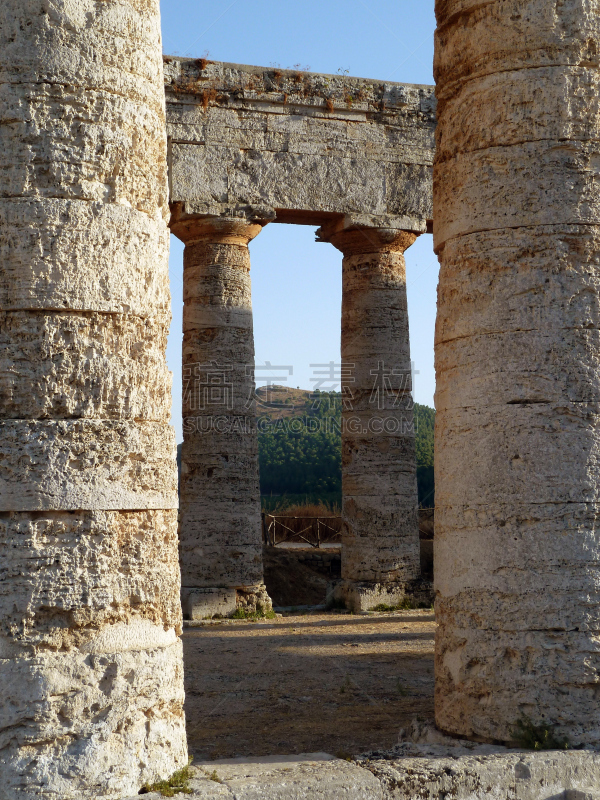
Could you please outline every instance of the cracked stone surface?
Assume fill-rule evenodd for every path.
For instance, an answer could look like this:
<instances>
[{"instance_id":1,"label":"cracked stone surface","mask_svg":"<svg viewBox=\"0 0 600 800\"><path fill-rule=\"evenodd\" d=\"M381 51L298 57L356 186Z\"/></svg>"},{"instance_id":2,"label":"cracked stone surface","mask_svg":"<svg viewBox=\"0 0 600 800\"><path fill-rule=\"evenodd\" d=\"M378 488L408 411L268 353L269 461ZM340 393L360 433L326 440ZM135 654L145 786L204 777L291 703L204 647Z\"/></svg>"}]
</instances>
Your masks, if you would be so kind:
<instances>
[{"instance_id":1,"label":"cracked stone surface","mask_svg":"<svg viewBox=\"0 0 600 800\"><path fill-rule=\"evenodd\" d=\"M166 336L170 319L167 259L168 248L165 113L158 2L154 0L80 0L6 0L0 10L0 177L0 553L0 765L2 797L118 798L138 791L142 783L166 776L186 763L177 530L177 486L174 434L170 428L170 378L165 362Z\"/></svg>"},{"instance_id":2,"label":"cracked stone surface","mask_svg":"<svg viewBox=\"0 0 600 800\"><path fill-rule=\"evenodd\" d=\"M436 332L436 612L439 625L436 646L436 722L441 729L460 736L508 742L521 715L551 726L576 745L600 742L600 716L596 702L600 677L598 590L600 551L597 542L600 306L599 300L600 216L597 187L597 132L599 116L596 45L600 31L599 17L588 3L438 0L435 67L438 103L437 155L434 170L435 245L441 264Z\"/></svg>"}]
</instances>

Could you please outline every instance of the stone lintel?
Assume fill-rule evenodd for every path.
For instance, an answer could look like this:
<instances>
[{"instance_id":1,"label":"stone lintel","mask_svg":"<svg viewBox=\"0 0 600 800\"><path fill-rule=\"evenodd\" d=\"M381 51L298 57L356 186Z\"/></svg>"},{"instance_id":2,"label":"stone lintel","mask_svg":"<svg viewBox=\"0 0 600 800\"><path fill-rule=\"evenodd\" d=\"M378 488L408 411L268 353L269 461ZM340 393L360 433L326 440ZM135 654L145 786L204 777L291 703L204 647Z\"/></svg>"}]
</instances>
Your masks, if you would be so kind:
<instances>
[{"instance_id":1,"label":"stone lintel","mask_svg":"<svg viewBox=\"0 0 600 800\"><path fill-rule=\"evenodd\" d=\"M333 215L350 215L356 224L424 231L432 227L432 168L435 146L436 106L434 87L392 83L356 78L221 63L208 60L165 58L165 83L171 203L185 203L189 211L214 216L248 215L256 207L270 208L273 220L305 224L324 224Z\"/></svg>"}]
</instances>

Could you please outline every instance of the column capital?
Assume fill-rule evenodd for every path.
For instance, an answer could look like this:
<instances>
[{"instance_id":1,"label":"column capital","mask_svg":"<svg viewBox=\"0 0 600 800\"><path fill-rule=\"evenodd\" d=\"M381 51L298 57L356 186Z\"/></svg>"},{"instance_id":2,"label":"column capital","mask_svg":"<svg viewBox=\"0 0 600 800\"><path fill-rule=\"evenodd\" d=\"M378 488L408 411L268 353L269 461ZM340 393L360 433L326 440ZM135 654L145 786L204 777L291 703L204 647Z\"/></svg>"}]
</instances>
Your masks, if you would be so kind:
<instances>
[{"instance_id":1,"label":"column capital","mask_svg":"<svg viewBox=\"0 0 600 800\"><path fill-rule=\"evenodd\" d=\"M186 213L181 205L177 204L172 210L169 226L172 233L187 245L197 241L208 239L229 244L239 244L246 245L259 234L263 227L271 221L270 219L256 219L245 216L206 216Z\"/></svg>"},{"instance_id":2,"label":"column capital","mask_svg":"<svg viewBox=\"0 0 600 800\"><path fill-rule=\"evenodd\" d=\"M346 256L372 253L391 252L404 253L414 242L420 234L416 232L403 230L387 227L372 227L360 226L344 227L343 220L330 225L321 227L317 232L318 241L330 243Z\"/></svg>"}]
</instances>

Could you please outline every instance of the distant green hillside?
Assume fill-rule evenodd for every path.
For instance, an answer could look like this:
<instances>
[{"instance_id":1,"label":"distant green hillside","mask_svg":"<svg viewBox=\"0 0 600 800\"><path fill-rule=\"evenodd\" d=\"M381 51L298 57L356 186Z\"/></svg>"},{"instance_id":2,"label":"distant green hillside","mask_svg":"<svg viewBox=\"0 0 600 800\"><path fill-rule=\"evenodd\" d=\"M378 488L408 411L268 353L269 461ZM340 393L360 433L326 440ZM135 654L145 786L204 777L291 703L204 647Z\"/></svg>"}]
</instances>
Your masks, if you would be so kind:
<instances>
[{"instance_id":1,"label":"distant green hillside","mask_svg":"<svg viewBox=\"0 0 600 800\"><path fill-rule=\"evenodd\" d=\"M284 495L294 502L306 498L310 503L320 500L330 504L341 504L341 399L339 393L323 393L316 404L308 391L287 389L287 387L271 387L269 398L262 389L258 391L259 441L261 495ZM426 507L434 506L433 448L433 431L435 410L415 403L415 413L417 428L416 444L417 462L417 478L420 504Z\"/></svg>"},{"instance_id":2,"label":"distant green hillside","mask_svg":"<svg viewBox=\"0 0 600 800\"><path fill-rule=\"evenodd\" d=\"M419 504L425 508L432 508L435 504L434 459L434 435L435 409L415 403L415 415L417 422L416 449L417 465L417 477Z\"/></svg>"}]
</instances>

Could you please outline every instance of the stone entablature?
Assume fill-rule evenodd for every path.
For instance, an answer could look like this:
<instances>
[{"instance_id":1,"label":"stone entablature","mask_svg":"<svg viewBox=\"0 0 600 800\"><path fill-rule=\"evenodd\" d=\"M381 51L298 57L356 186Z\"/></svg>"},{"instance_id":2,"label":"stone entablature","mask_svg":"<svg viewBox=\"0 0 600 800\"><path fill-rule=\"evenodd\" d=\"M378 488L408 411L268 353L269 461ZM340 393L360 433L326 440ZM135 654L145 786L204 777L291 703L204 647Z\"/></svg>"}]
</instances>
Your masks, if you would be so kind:
<instances>
[{"instance_id":1,"label":"stone entablature","mask_svg":"<svg viewBox=\"0 0 600 800\"><path fill-rule=\"evenodd\" d=\"M347 216L349 225L394 228L422 233L432 227L432 176L436 107L434 87L207 61L164 57L171 204L184 204L186 214L225 216L245 215L259 219L322 225L332 217Z\"/></svg>"}]
</instances>

